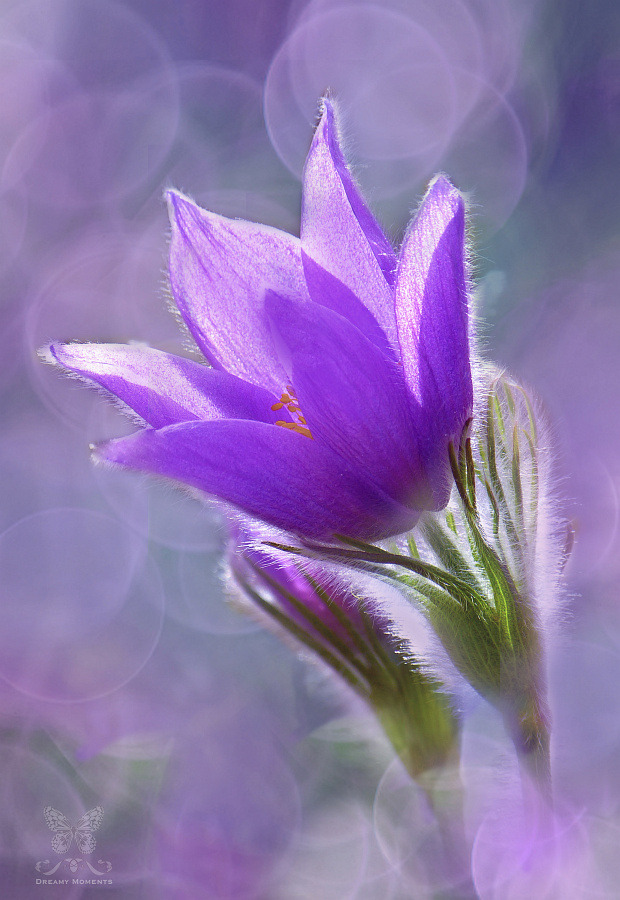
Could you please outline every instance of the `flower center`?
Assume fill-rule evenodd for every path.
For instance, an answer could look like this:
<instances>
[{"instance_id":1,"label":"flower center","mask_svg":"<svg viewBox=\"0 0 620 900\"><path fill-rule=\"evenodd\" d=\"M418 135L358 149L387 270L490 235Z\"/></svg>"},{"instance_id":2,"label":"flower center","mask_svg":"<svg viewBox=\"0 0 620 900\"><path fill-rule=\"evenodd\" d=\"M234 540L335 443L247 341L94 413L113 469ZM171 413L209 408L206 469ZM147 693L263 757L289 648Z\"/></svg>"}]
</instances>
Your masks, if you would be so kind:
<instances>
[{"instance_id":1,"label":"flower center","mask_svg":"<svg viewBox=\"0 0 620 900\"><path fill-rule=\"evenodd\" d=\"M293 389L292 385L287 385L286 390L281 396L280 400L271 406L272 411L277 411L285 407L292 415L294 421L276 421L276 425L295 431L312 439L313 437L304 417L301 414L301 409L298 404L298 401Z\"/></svg>"}]
</instances>

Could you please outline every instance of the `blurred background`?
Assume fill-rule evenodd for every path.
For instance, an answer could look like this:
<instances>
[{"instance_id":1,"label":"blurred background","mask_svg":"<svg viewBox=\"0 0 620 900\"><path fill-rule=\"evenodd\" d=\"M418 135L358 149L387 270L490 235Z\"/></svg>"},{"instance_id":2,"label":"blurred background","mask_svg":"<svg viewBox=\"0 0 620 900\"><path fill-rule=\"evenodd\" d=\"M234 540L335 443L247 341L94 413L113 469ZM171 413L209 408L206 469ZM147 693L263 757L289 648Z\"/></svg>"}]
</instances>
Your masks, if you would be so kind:
<instances>
[{"instance_id":1,"label":"blurred background","mask_svg":"<svg viewBox=\"0 0 620 900\"><path fill-rule=\"evenodd\" d=\"M186 352L164 296L168 224L161 191L173 184L212 210L298 232L301 174L321 94L330 87L340 102L349 158L374 211L396 244L431 175L443 169L470 198L472 246L484 353L538 392L555 426L559 491L578 535L569 568L564 635L550 658L558 789L578 824L585 863L568 896L616 897L620 874L620 562L618 528L620 477L620 228L620 7L615 0L341 0L0 0L0 835L0 883L5 897L109 897L285 900L434 897L415 864L427 828L415 790L407 785L367 714L311 664L226 604L219 571L223 539L217 512L144 478L93 468L88 444L132 431L134 427L100 397L39 363L35 350L51 340L145 341L172 352ZM97 803L105 809L94 861L110 861L113 886L36 887L36 862L54 858L42 812L51 803L73 822ZM467 741L470 764L490 794L505 752L497 724L482 707L472 715ZM489 826L473 817L475 874L482 898L555 897L541 881L535 892L488 866Z\"/></svg>"}]
</instances>

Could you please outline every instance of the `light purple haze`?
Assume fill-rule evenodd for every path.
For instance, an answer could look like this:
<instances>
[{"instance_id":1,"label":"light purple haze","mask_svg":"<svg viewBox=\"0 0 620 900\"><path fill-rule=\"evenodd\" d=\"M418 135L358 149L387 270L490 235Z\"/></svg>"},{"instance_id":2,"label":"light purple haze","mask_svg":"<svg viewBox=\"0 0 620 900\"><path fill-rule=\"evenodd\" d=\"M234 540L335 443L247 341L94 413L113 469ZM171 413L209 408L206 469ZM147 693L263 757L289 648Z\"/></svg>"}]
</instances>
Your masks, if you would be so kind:
<instances>
[{"instance_id":1,"label":"light purple haze","mask_svg":"<svg viewBox=\"0 0 620 900\"><path fill-rule=\"evenodd\" d=\"M92 467L87 445L136 430L102 398L41 365L35 350L50 341L144 342L172 354L187 355L176 321L166 308L164 284L168 234L163 192L174 185L207 209L299 234L300 174L316 121L318 98L331 87L342 109L346 150L371 208L395 245L434 172L443 170L469 199L483 349L541 395L555 423L561 488L578 533L567 572L571 614L551 667L557 783L566 811L563 833L529 832L516 813L501 833L501 852L491 853L496 811L517 800L503 795L513 765L494 718L481 708L474 711L465 737L465 772L472 799L468 823L474 842L473 871L482 899L531 898L555 883L563 897L581 897L584 886L610 900L617 889L620 828L620 715L615 688L620 672L619 556L618 307L618 13L612 0L591 11L572 1L557 11L533 0L390 0L381 4L310 0L148 2L144 0L31 0L3 3L0 12L0 199L0 391L2 402L0 493L0 882L7 897L31 898L38 861L54 857L42 808L51 803L73 822L99 802L105 810L96 857L113 862L111 897L271 899L430 896L420 874L418 848L426 828L419 795L402 777L365 712L292 651L225 604L218 568L225 542L217 512L139 475ZM47 898L90 896L81 885L68 892L48 886Z\"/></svg>"}]
</instances>

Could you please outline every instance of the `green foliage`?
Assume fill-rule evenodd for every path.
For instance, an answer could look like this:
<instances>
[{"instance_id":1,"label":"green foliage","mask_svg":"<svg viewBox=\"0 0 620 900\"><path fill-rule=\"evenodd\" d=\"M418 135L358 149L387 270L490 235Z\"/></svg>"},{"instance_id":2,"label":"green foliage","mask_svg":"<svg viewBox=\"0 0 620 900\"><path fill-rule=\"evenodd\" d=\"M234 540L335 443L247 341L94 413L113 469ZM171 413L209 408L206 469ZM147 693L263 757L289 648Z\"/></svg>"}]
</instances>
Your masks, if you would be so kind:
<instances>
[{"instance_id":1,"label":"green foliage","mask_svg":"<svg viewBox=\"0 0 620 900\"><path fill-rule=\"evenodd\" d=\"M406 586L411 599L422 609L457 669L474 688L501 710L524 745L540 743L536 730L544 724L542 657L533 586L542 499L540 431L533 406L524 390L505 376L498 376L490 383L485 410L472 433L468 422L459 446L449 446L450 462L456 488L454 499L442 512L425 514L418 529L389 550L340 536L340 547L308 547L321 555L363 568Z\"/></svg>"},{"instance_id":2,"label":"green foliage","mask_svg":"<svg viewBox=\"0 0 620 900\"><path fill-rule=\"evenodd\" d=\"M456 666L477 690L501 708L520 710L537 692L541 677L541 652L533 599L529 590L535 554L540 502L538 431L533 406L524 390L504 376L496 377L490 385L485 413L472 437L465 431L459 448L450 445L450 459L458 500L441 513L427 514L420 528L426 547L417 551L424 558L434 558L448 575L459 582L456 590L444 579L444 588L454 602L449 607L444 596L433 595L418 583L411 586Z\"/></svg>"},{"instance_id":3,"label":"green foliage","mask_svg":"<svg viewBox=\"0 0 620 900\"><path fill-rule=\"evenodd\" d=\"M409 772L414 778L454 760L457 754L458 721L440 684L426 673L410 654L405 654L399 640L387 634L375 615L367 609L364 598L358 597L354 616L332 598L329 590L307 571L304 576L316 599L322 603L330 615L323 618L265 569L247 560L248 570L245 576L238 566L235 572L236 581L249 599L284 631L320 659L370 705Z\"/></svg>"},{"instance_id":4,"label":"green foliage","mask_svg":"<svg viewBox=\"0 0 620 900\"><path fill-rule=\"evenodd\" d=\"M491 380L483 414L465 428L459 446L449 445L450 463L456 489L452 502L441 512L424 514L418 528L388 549L337 535L338 545L273 546L297 555L321 557L360 568L402 585L413 602L422 610L456 668L471 685L502 712L519 753L531 756L531 768L538 773L548 771L548 734L540 630L536 606L536 581L541 535L550 526L545 516L548 447L541 446L541 429L531 402L523 388L502 375ZM404 742L402 715L393 717L388 700L402 690L400 675L394 680L395 667L384 663L366 681L367 694L395 743L412 744L411 734ZM418 683L416 674L399 701L402 714L405 695L412 710L412 719L429 746L448 747L449 741L432 736L431 722L444 723L446 735L450 730L437 707L431 716L424 711L436 703L435 686L416 694L410 686ZM418 761L424 758L425 750L418 750Z\"/></svg>"}]
</instances>

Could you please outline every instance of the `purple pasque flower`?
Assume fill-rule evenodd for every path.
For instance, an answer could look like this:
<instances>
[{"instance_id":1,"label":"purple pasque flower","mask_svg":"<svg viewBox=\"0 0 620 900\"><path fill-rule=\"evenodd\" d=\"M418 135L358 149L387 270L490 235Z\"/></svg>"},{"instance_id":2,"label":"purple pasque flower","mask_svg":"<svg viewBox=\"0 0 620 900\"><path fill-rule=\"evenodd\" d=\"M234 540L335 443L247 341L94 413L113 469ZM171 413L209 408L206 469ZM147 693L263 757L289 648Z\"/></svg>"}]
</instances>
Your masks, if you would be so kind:
<instances>
[{"instance_id":1,"label":"purple pasque flower","mask_svg":"<svg viewBox=\"0 0 620 900\"><path fill-rule=\"evenodd\" d=\"M177 480L286 531L325 541L340 533L353 538L378 539L410 529L422 510L443 508L451 491L448 442L458 440L472 409L464 212L463 198L443 175L435 178L404 238L398 258L358 191L340 148L333 105L326 99L305 166L300 239L266 226L226 218L203 210L175 190L168 193L172 225L170 284L178 309L210 367L138 345L52 344L48 351L54 362L115 394L145 421L147 427L130 437L104 443L95 450L100 461Z\"/></svg>"},{"instance_id":2,"label":"purple pasque flower","mask_svg":"<svg viewBox=\"0 0 620 900\"><path fill-rule=\"evenodd\" d=\"M239 593L275 625L281 636L288 635L327 665L370 705L413 778L454 758L459 727L458 720L440 683L429 674L414 655L404 652L403 642L394 633L393 624L380 609L378 598L368 594L367 589L343 580L343 571L330 572L315 561L280 552L266 543L268 535L264 530L248 528L232 523L228 559L233 594Z\"/></svg>"},{"instance_id":3,"label":"purple pasque flower","mask_svg":"<svg viewBox=\"0 0 620 900\"><path fill-rule=\"evenodd\" d=\"M388 646L391 623L371 608L370 600L365 606L342 578L329 573L324 566L307 559L302 560L288 553L279 552L265 542L269 535L261 531L242 527L237 523L231 523L231 537L228 556L230 572L240 585L247 583L269 588L284 619L292 623L293 627L320 644L331 637L354 652L358 649L351 639L351 631L363 638L368 628L372 628L375 638Z\"/></svg>"}]
</instances>

